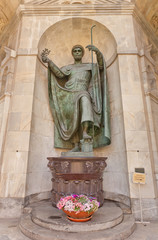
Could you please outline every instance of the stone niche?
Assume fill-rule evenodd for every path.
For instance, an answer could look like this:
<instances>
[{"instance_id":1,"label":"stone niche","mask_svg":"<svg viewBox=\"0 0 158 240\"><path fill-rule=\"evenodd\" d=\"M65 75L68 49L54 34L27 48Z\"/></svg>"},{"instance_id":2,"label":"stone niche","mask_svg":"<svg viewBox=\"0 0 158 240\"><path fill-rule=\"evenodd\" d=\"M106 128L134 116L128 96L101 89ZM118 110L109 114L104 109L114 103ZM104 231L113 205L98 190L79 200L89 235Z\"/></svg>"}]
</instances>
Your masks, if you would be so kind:
<instances>
[{"instance_id":1,"label":"stone niche","mask_svg":"<svg viewBox=\"0 0 158 240\"><path fill-rule=\"evenodd\" d=\"M109 66L113 60L116 55L116 46L117 48L116 42L111 32L103 25L96 21L84 18L72 18L64 20L58 22L52 26L48 28L42 36L39 43L39 55L45 47L51 50L50 57L59 67L69 64L73 64L73 59L71 55L71 50L74 45L79 44L85 47L90 44L91 38L91 26L96 25L93 31L93 41L94 45L98 47L103 54L106 62ZM87 50L85 50L85 54L82 62L91 62L91 53Z\"/></svg>"},{"instance_id":2,"label":"stone niche","mask_svg":"<svg viewBox=\"0 0 158 240\"><path fill-rule=\"evenodd\" d=\"M73 63L73 59L71 55L71 50L74 45L79 44L83 45L84 47L90 44L91 36L90 28L95 24L96 26L93 31L93 42L96 47L98 47L103 54L107 65L107 76L109 84L109 88L111 112L111 120L112 142L110 146L99 148L94 151L95 156L102 157L108 157L107 166L104 173L103 189L105 198L122 202L129 205L129 187L128 180L127 163L124 139L125 139L124 132L121 95L118 63L117 54L117 45L113 35L106 26L96 21L86 18L75 17L59 21L47 28L41 37L38 46L39 53L36 68L36 76L34 94L32 122L28 170L29 173L27 179L27 196L37 193L49 191L51 188L51 175L47 167L46 157L58 157L62 152L67 150L53 148L54 126L53 121L49 107L47 84L47 66L43 64L40 58L40 54L45 47L51 50L49 57L53 60L55 64L61 67L65 65ZM86 48L83 62L91 62L91 54Z\"/></svg>"}]
</instances>

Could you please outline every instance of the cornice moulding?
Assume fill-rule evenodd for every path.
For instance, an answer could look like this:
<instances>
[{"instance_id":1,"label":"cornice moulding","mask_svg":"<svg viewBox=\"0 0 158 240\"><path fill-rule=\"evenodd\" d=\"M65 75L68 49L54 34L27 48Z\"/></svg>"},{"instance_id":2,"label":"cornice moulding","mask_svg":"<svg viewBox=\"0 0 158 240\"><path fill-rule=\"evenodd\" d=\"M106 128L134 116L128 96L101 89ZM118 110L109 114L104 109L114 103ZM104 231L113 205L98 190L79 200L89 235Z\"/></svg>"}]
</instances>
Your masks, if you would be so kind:
<instances>
[{"instance_id":1,"label":"cornice moulding","mask_svg":"<svg viewBox=\"0 0 158 240\"><path fill-rule=\"evenodd\" d=\"M141 57L145 57L154 67L156 64L152 57L151 56L150 57L148 53L147 55L147 52L143 49L142 48L139 52L139 56Z\"/></svg>"},{"instance_id":2,"label":"cornice moulding","mask_svg":"<svg viewBox=\"0 0 158 240\"><path fill-rule=\"evenodd\" d=\"M80 4L84 5L85 4L90 4L94 5L99 4L126 4L126 5L131 3L133 1L131 0L33 0L27 1L29 0L24 0L24 4L25 3L29 5L31 4L32 5L71 5L76 4L74 5Z\"/></svg>"},{"instance_id":3,"label":"cornice moulding","mask_svg":"<svg viewBox=\"0 0 158 240\"><path fill-rule=\"evenodd\" d=\"M77 4L73 5L20 5L18 9L17 10L17 14L22 15L28 16L35 15L39 16L40 15L52 16L53 15L60 15L73 16L80 15L78 16L85 15L89 15L112 14L124 14L129 15L133 13L134 8L134 4L122 5L124 4L119 5L109 4L98 4L96 5Z\"/></svg>"},{"instance_id":4,"label":"cornice moulding","mask_svg":"<svg viewBox=\"0 0 158 240\"><path fill-rule=\"evenodd\" d=\"M38 54L38 49L36 48L26 48L28 49L24 48L19 48L17 52L17 56L37 56Z\"/></svg>"},{"instance_id":5,"label":"cornice moulding","mask_svg":"<svg viewBox=\"0 0 158 240\"><path fill-rule=\"evenodd\" d=\"M137 22L141 24L141 25L144 30L150 37L154 45L158 48L158 38L154 32L150 25L145 19L144 17L137 8L134 3L131 3L123 2L120 4L105 3L103 4L68 4L52 5L47 4L39 5L32 5L28 3L26 4L20 5L18 9L17 10L17 14L20 16L73 16L84 16L89 15L87 16L106 15L133 15Z\"/></svg>"},{"instance_id":6,"label":"cornice moulding","mask_svg":"<svg viewBox=\"0 0 158 240\"><path fill-rule=\"evenodd\" d=\"M16 51L7 47L4 47L4 52L5 50L6 55L2 62L1 63L0 67L3 68L8 62L11 58L16 58Z\"/></svg>"},{"instance_id":7,"label":"cornice moulding","mask_svg":"<svg viewBox=\"0 0 158 240\"><path fill-rule=\"evenodd\" d=\"M5 99L5 97L11 97L12 95L12 93L8 92L3 93L5 94L0 95L0 102L4 101Z\"/></svg>"}]
</instances>

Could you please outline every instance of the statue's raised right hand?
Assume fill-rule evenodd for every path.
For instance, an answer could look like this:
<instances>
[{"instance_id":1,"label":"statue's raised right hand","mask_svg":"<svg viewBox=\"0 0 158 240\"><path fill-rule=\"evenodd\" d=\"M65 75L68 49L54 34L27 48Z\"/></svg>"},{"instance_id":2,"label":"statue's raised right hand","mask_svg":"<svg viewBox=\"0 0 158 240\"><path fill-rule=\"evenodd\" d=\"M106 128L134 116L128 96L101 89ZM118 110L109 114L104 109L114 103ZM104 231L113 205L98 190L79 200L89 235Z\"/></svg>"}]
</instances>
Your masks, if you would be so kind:
<instances>
[{"instance_id":1,"label":"statue's raised right hand","mask_svg":"<svg viewBox=\"0 0 158 240\"><path fill-rule=\"evenodd\" d=\"M50 52L51 51L45 48L42 52L41 55L42 61L45 63L49 63L50 59L46 56L48 56Z\"/></svg>"},{"instance_id":2,"label":"statue's raised right hand","mask_svg":"<svg viewBox=\"0 0 158 240\"><path fill-rule=\"evenodd\" d=\"M44 56L42 56L42 61L45 63L49 63L49 61L50 61L48 57Z\"/></svg>"}]
</instances>

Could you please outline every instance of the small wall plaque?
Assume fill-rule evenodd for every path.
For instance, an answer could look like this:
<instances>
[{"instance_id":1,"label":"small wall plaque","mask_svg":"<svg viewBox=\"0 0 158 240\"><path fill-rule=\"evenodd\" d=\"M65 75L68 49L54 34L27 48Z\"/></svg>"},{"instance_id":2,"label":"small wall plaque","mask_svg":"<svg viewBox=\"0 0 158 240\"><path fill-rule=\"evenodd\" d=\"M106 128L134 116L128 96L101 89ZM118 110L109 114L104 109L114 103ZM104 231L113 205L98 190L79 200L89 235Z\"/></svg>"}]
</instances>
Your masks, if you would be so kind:
<instances>
[{"instance_id":1,"label":"small wall plaque","mask_svg":"<svg viewBox=\"0 0 158 240\"><path fill-rule=\"evenodd\" d=\"M133 183L137 183L144 184L146 183L146 174L144 173L139 173L135 172L133 175Z\"/></svg>"}]
</instances>

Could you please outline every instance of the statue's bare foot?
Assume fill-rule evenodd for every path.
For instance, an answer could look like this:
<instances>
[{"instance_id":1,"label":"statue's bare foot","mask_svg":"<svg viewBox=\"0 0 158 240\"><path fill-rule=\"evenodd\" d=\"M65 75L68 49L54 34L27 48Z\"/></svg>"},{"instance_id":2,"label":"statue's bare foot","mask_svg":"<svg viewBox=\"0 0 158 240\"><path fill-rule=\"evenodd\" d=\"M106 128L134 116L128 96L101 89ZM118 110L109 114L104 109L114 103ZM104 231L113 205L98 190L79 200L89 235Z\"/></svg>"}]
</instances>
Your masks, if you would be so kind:
<instances>
[{"instance_id":1,"label":"statue's bare foot","mask_svg":"<svg viewBox=\"0 0 158 240\"><path fill-rule=\"evenodd\" d=\"M74 148L69 151L70 152L80 152L80 150L79 146L75 146Z\"/></svg>"},{"instance_id":2,"label":"statue's bare foot","mask_svg":"<svg viewBox=\"0 0 158 240\"><path fill-rule=\"evenodd\" d=\"M83 139L92 139L92 136L88 135L87 132L83 132Z\"/></svg>"}]
</instances>

